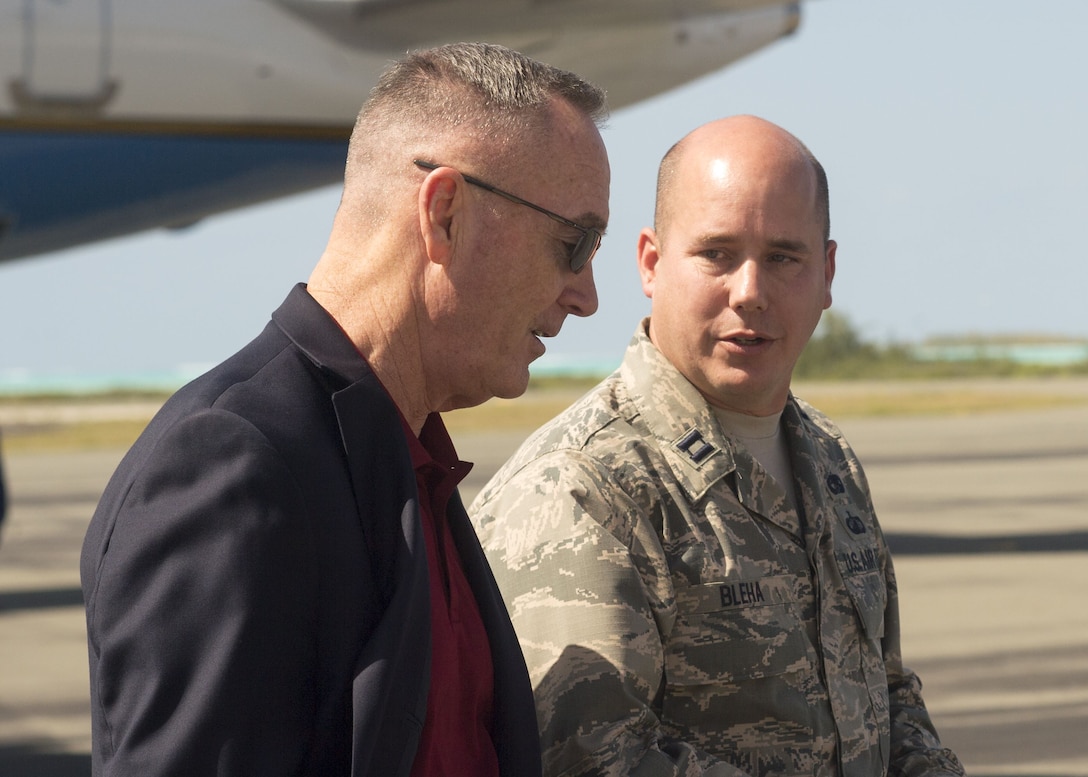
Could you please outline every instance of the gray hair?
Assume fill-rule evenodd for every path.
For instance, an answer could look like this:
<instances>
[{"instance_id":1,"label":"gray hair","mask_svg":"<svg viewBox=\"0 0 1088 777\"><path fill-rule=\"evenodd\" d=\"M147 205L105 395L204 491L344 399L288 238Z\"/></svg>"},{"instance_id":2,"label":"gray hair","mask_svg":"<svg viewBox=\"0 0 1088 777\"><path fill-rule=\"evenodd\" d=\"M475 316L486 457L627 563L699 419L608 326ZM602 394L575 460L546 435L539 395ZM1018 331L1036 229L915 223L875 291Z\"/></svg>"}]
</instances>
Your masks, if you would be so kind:
<instances>
[{"instance_id":1,"label":"gray hair","mask_svg":"<svg viewBox=\"0 0 1088 777\"><path fill-rule=\"evenodd\" d=\"M398 147L413 155L452 138L460 142L479 138L481 161L523 153L533 138L550 131L550 103L558 97L600 126L607 117L604 91L572 73L539 62L503 46L483 43L457 43L411 53L391 65L382 75L358 115L349 150L348 176L362 168L373 169L392 162L388 159L390 148ZM411 158L395 162L410 166ZM446 164L443 159L428 160Z\"/></svg>"}]
</instances>

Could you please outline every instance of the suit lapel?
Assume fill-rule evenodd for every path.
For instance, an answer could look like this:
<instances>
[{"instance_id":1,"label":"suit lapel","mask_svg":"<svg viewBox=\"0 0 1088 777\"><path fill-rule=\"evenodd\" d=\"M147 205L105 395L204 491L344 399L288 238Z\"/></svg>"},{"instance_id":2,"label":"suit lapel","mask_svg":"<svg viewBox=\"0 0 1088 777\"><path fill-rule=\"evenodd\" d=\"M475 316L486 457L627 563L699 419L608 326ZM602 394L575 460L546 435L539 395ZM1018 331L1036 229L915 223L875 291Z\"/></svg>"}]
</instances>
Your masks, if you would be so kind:
<instances>
[{"instance_id":1,"label":"suit lapel","mask_svg":"<svg viewBox=\"0 0 1088 777\"><path fill-rule=\"evenodd\" d=\"M430 608L426 554L419 513L414 472L397 408L360 354L328 314L300 284L273 315L273 320L311 363L328 388L340 432L358 518L383 607L357 656L352 691L352 776L376 775L409 775L425 719L431 660Z\"/></svg>"},{"instance_id":2,"label":"suit lapel","mask_svg":"<svg viewBox=\"0 0 1088 777\"><path fill-rule=\"evenodd\" d=\"M397 410L372 373L332 396L351 476L358 513L386 609L358 658L353 691L354 738L352 775L409 774L425 719L430 675L430 610L426 555L413 470Z\"/></svg>"}]
</instances>

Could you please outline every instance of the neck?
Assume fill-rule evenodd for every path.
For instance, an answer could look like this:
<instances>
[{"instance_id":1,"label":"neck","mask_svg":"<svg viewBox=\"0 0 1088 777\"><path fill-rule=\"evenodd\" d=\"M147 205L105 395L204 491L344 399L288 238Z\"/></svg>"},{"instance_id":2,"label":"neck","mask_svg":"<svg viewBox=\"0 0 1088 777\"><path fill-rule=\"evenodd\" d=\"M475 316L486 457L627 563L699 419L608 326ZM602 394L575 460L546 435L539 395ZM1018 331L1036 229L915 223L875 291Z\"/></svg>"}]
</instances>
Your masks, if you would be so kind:
<instances>
[{"instance_id":1,"label":"neck","mask_svg":"<svg viewBox=\"0 0 1088 777\"><path fill-rule=\"evenodd\" d=\"M411 290L385 276L356 274L352 276L325 270L327 263L323 260L312 274L307 286L309 293L333 318L359 351L401 412L414 433L418 435L427 417L433 410L427 396L420 335L413 311Z\"/></svg>"}]
</instances>

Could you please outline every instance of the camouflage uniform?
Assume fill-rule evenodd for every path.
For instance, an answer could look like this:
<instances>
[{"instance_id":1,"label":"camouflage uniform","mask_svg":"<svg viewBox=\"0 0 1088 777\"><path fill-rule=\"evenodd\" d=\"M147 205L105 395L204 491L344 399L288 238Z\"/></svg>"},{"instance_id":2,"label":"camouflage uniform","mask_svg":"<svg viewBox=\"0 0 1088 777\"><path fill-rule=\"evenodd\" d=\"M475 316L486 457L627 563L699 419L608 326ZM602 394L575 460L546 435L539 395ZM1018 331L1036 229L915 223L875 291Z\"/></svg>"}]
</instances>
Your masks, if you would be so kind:
<instances>
[{"instance_id":1,"label":"camouflage uniform","mask_svg":"<svg viewBox=\"0 0 1088 777\"><path fill-rule=\"evenodd\" d=\"M825 417L791 396L783 415L801 511L748 453L725 438L708 404L649 341L642 323L619 370L528 440L480 494L470 510L518 632L534 684L547 775L741 775L875 777L879 775L963 775L958 759L941 746L922 701L918 678L901 664L896 579L861 467L840 433Z\"/></svg>"}]
</instances>

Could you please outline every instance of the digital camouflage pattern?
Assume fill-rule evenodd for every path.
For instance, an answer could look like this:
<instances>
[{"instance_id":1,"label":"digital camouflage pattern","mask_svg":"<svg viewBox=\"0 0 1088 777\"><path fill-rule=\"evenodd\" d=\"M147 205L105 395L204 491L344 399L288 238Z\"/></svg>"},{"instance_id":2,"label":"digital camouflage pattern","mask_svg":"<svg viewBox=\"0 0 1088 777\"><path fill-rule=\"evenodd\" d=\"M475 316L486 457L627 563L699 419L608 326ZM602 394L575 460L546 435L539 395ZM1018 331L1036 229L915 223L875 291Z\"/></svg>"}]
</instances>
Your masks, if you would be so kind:
<instances>
[{"instance_id":1,"label":"digital camouflage pattern","mask_svg":"<svg viewBox=\"0 0 1088 777\"><path fill-rule=\"evenodd\" d=\"M741 775L874 777L964 774L956 757L941 746L924 705L917 677L901 665L896 579L860 464L836 426L792 396L783 415L801 510L791 507L784 491L743 448L726 440L708 404L650 343L642 323L618 371L529 439L483 490L470 510L521 640L536 695L546 775Z\"/></svg>"}]
</instances>

